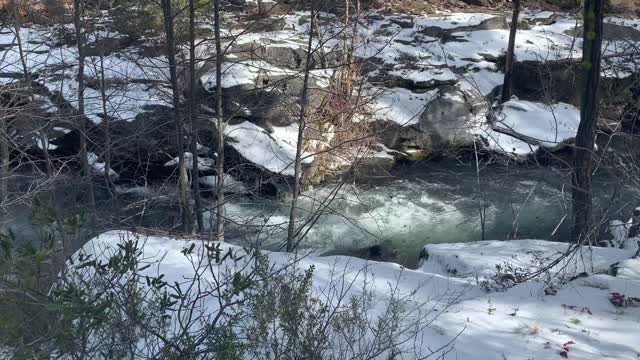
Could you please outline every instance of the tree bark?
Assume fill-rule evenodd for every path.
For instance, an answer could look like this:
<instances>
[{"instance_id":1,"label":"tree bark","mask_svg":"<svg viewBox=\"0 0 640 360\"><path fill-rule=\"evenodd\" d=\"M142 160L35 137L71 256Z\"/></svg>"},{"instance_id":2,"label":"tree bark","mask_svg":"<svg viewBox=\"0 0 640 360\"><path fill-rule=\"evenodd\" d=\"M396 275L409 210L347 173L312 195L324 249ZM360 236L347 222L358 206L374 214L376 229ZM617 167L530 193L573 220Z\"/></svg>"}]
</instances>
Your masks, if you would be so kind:
<instances>
[{"instance_id":1,"label":"tree bark","mask_svg":"<svg viewBox=\"0 0 640 360\"><path fill-rule=\"evenodd\" d=\"M591 165L596 133L596 126L598 114L598 90L600 78L602 37L603 33L604 0L584 0L584 28L583 57L582 62L585 82L583 88L581 115L581 119L576 137L575 153L573 175L573 189L572 193L573 219L572 240L576 242L583 242L588 236L591 229L590 223L591 211Z\"/></svg>"},{"instance_id":2,"label":"tree bark","mask_svg":"<svg viewBox=\"0 0 640 360\"><path fill-rule=\"evenodd\" d=\"M95 212L96 208L93 184L91 177L91 172L90 165L88 161L88 157L85 118L84 89L85 88L84 81L85 56L84 53L84 35L82 29L82 15L83 11L82 6L83 1L79 0L74 0L74 21L78 52L78 96L77 119L78 123L80 147L80 159L83 175L83 179L87 187L87 194L91 210L90 223L95 226Z\"/></svg>"},{"instance_id":3,"label":"tree bark","mask_svg":"<svg viewBox=\"0 0 640 360\"><path fill-rule=\"evenodd\" d=\"M195 72L196 64L195 24L195 0L189 0L189 51L190 55L189 60L189 80L190 90L189 113L191 133L192 172L192 189L194 200L194 211L196 218L197 228L197 232L201 234L204 230L204 223L202 209L201 198L199 188L199 170L197 145L198 137L198 126L196 110L196 76Z\"/></svg>"},{"instance_id":4,"label":"tree bark","mask_svg":"<svg viewBox=\"0 0 640 360\"><path fill-rule=\"evenodd\" d=\"M215 202L216 224L215 239L218 241L224 241L224 225L225 221L224 192L223 193L225 171L224 162L224 138L225 124L222 103L223 99L222 88L222 66L223 62L222 43L220 31L220 0L214 0L214 32L216 52L216 92L215 96L217 120L217 149L216 168L217 178Z\"/></svg>"},{"instance_id":5,"label":"tree bark","mask_svg":"<svg viewBox=\"0 0 640 360\"><path fill-rule=\"evenodd\" d=\"M115 199L115 187L110 176L111 166L111 138L110 119L107 110L107 102L104 63L104 55L102 49L100 52L100 83L99 83L102 106L104 116L103 120L103 124L105 135L105 148L104 157L105 163L104 176L107 189L111 197Z\"/></svg>"},{"instance_id":6,"label":"tree bark","mask_svg":"<svg viewBox=\"0 0 640 360\"><path fill-rule=\"evenodd\" d=\"M305 115L308 101L308 96L310 72L312 68L312 63L313 39L315 28L315 12L312 4L311 11L311 17L310 30L307 47L307 54L305 66L302 94L300 101L300 112L298 120L298 132L296 152L294 172L294 182L289 219L286 249L289 252L293 251L297 245L295 237L295 226L297 202L300 190L301 162L303 146L305 125L306 119Z\"/></svg>"},{"instance_id":7,"label":"tree bark","mask_svg":"<svg viewBox=\"0 0 640 360\"><path fill-rule=\"evenodd\" d=\"M0 108L2 111L0 114L0 206L7 199L8 195L9 161L10 163L9 145L8 120L7 112Z\"/></svg>"},{"instance_id":8,"label":"tree bark","mask_svg":"<svg viewBox=\"0 0 640 360\"><path fill-rule=\"evenodd\" d=\"M25 58L21 40L20 29L21 27L20 16L18 12L18 5L16 0L13 0L13 8L14 26L17 43L19 54L20 59L23 70L23 76L25 81L28 81L29 77L28 69Z\"/></svg>"},{"instance_id":9,"label":"tree bark","mask_svg":"<svg viewBox=\"0 0 640 360\"><path fill-rule=\"evenodd\" d=\"M507 50L505 68L505 72L502 93L500 100L501 104L510 100L512 93L512 80L514 57L515 45L520 9L520 0L513 0L513 11Z\"/></svg>"},{"instance_id":10,"label":"tree bark","mask_svg":"<svg viewBox=\"0 0 640 360\"><path fill-rule=\"evenodd\" d=\"M179 176L178 181L179 198L184 232L188 234L192 233L192 227L193 223L189 201L189 190L184 151L184 127L179 112L180 98L178 86L176 52L176 45L174 27L174 18L171 0L162 0L162 7L164 18L164 22L167 51L167 56L169 64L170 79L172 90L172 100L174 120L176 128L176 135L177 139L176 144L178 155Z\"/></svg>"}]
</instances>

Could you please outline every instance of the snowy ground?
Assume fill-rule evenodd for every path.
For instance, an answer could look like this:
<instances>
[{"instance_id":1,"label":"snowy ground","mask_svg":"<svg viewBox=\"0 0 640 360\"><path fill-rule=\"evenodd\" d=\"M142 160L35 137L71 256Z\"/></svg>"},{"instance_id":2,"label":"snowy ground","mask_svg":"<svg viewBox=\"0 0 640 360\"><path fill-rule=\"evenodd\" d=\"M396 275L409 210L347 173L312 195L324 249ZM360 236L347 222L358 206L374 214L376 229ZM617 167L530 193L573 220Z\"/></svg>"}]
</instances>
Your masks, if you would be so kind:
<instances>
[{"instance_id":1,"label":"snowy ground","mask_svg":"<svg viewBox=\"0 0 640 360\"><path fill-rule=\"evenodd\" d=\"M444 355L445 359L593 359L638 359L640 352L637 337L640 332L640 308L628 307L615 307L609 300L612 292L618 292L628 297L640 297L640 278L629 271L624 278L607 275L608 266L621 260L638 263L640 259L630 260L636 249L583 248L560 269L554 267L549 273L552 277L561 274L566 278L584 270L590 275L564 284L556 284L557 294L545 295L546 282L528 281L502 292L485 293L478 284L493 273L496 264L510 263L532 271L541 263L547 263L567 248L567 244L533 240L507 242L490 241L461 244L427 245L428 259L418 270L410 270L396 264L372 262L346 257L303 257L297 265L303 270L314 264L314 291L320 300L325 298L328 286L335 286L337 279L344 284L358 284L347 289L350 295L356 295L366 279L374 292L376 299L382 302L389 296L389 289L395 286L400 293L407 294L415 290L416 303L423 301L424 310L433 309L438 318L430 326L419 331L418 338L423 340L423 353L448 343L455 338L452 351ZM158 272L166 274L165 281L184 282L193 272L193 265L181 251L190 246L191 242L159 237L142 237L145 261L161 260ZM108 232L90 241L81 251L103 257L115 248L122 233ZM292 256L280 253L270 253L269 258L272 263L282 265L292 260ZM222 249L240 249L222 243ZM234 266L228 260L218 267ZM373 318L379 315L374 308L369 315ZM216 306L212 300L210 308L213 312ZM202 242L195 242L196 249L202 246ZM155 266L145 271L155 273ZM457 275L452 274L455 267Z\"/></svg>"}]
</instances>

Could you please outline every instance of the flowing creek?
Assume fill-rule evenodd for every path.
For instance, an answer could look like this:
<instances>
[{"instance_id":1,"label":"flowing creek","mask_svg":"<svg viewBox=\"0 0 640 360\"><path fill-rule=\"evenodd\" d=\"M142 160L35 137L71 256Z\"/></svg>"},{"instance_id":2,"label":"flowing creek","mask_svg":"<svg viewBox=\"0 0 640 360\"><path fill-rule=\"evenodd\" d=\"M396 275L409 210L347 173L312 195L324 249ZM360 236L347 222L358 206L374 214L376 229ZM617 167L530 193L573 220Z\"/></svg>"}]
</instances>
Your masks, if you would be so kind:
<instances>
[{"instance_id":1,"label":"flowing creek","mask_svg":"<svg viewBox=\"0 0 640 360\"><path fill-rule=\"evenodd\" d=\"M478 178L475 166L437 162L405 165L395 170L390 178L358 184L345 184L330 206L307 234L301 246L321 253L332 248L331 253L348 254L357 249L377 244L384 244L398 253L394 260L408 266L416 266L422 246L428 243L460 242L487 239L542 239L566 241L570 235L571 188L568 171L551 168L493 167L482 169ZM233 232L248 243L262 242L263 246L273 243L264 239L278 239L280 244L286 237L286 224L289 212L288 201L283 201L275 207L273 201L258 201L254 199L243 198L234 200L227 208L228 216L245 225L249 218L255 230L243 225ZM605 209L620 210L619 216L627 216L640 194L639 189L627 184L620 184L611 176L597 175L593 181L594 207L596 214ZM336 184L326 184L319 188L305 193L300 198L299 215L304 218L318 208L318 204L330 195ZM615 193L620 200L611 200Z\"/></svg>"}]
</instances>

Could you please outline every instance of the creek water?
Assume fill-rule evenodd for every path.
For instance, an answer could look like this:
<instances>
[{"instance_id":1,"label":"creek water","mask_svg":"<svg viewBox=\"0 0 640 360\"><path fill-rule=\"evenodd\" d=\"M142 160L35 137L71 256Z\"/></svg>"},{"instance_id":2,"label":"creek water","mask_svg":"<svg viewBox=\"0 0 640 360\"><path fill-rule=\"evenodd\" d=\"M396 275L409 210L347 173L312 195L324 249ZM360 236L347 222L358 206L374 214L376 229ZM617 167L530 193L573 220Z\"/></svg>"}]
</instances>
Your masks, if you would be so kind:
<instances>
[{"instance_id":1,"label":"creek water","mask_svg":"<svg viewBox=\"0 0 640 360\"><path fill-rule=\"evenodd\" d=\"M322 214L316 219L300 244L301 248L316 253L353 254L355 250L378 244L394 250L396 255L389 259L411 267L417 264L422 247L429 243L458 242L482 240L501 240L530 238L567 241L570 234L571 183L568 170L551 167L532 167L495 165L477 169L474 165L441 160L437 161L411 163L398 166L388 177L362 182L343 184L340 190L334 194L337 183L328 183L300 195L297 213L299 221L307 221L322 208ZM280 249L286 238L290 197L231 196L227 197L226 239L230 242L243 245L259 245L268 249ZM600 170L593 179L594 214L610 211L612 219L626 219L640 198L640 190L631 183L627 183ZM179 217L174 204L149 210L141 226L165 228ZM16 208L7 223L18 237L37 238L37 233L32 226L28 209ZM121 202L118 209L100 206L104 215L122 212L129 204ZM109 229L120 224L117 219L111 219ZM335 195L327 207L322 206L331 195ZM97 232L87 230L87 238ZM210 224L211 218L207 215L205 221ZM82 245L85 240L79 240L78 246Z\"/></svg>"},{"instance_id":2,"label":"creek water","mask_svg":"<svg viewBox=\"0 0 640 360\"><path fill-rule=\"evenodd\" d=\"M423 245L430 243L459 242L479 240L536 239L567 241L570 235L571 183L568 171L549 167L515 167L493 166L477 170L475 166L440 161L409 164L399 167L387 178L361 183L344 184L333 200L306 235L300 246L320 252L349 253L356 249L377 244L385 244L395 250L397 255L394 260L409 266L415 266ZM227 214L239 224L233 233L243 241L253 243L259 242L268 247L281 244L286 235L286 226L289 212L288 199L275 203L269 200L262 201L246 198L236 198L227 207ZM614 177L603 173L595 176L593 180L594 214L599 214L607 210L624 218L637 205L633 199L640 199L640 191L632 185L623 183ZM298 216L307 220L319 207L321 202L331 195L337 184L330 183L302 194L299 201Z\"/></svg>"}]
</instances>

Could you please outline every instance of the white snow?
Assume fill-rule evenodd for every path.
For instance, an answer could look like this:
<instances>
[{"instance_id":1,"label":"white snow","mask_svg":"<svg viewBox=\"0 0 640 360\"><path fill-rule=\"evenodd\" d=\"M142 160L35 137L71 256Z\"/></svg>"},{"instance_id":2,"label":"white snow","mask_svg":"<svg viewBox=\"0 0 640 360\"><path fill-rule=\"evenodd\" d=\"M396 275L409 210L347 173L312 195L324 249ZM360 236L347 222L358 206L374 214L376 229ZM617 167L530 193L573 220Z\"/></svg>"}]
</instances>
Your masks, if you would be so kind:
<instances>
[{"instance_id":1,"label":"white snow","mask_svg":"<svg viewBox=\"0 0 640 360\"><path fill-rule=\"evenodd\" d=\"M210 170L214 168L215 164L215 159L209 158L205 158L198 156L198 167L201 171L204 170ZM193 156L191 152L184 152L185 167L189 170L193 170ZM179 157L174 157L174 158L165 163L164 166L169 167L173 167L179 164Z\"/></svg>"},{"instance_id":2,"label":"white snow","mask_svg":"<svg viewBox=\"0 0 640 360\"><path fill-rule=\"evenodd\" d=\"M224 177L223 191L231 193L248 193L249 189L243 182L239 181L229 174L225 174ZM213 175L201 177L199 179L201 184L205 185L213 189L217 189L217 176Z\"/></svg>"},{"instance_id":3,"label":"white snow","mask_svg":"<svg viewBox=\"0 0 640 360\"><path fill-rule=\"evenodd\" d=\"M401 77L405 79L411 80L415 82L435 83L436 82L457 82L457 77L451 70L447 68L419 68L417 69L396 69L388 73L391 75Z\"/></svg>"},{"instance_id":4,"label":"white snow","mask_svg":"<svg viewBox=\"0 0 640 360\"><path fill-rule=\"evenodd\" d=\"M628 280L632 280L637 281L640 277L640 258L635 258L631 259L627 259L623 260L616 264L617 272L616 277L621 279Z\"/></svg>"},{"instance_id":5,"label":"white snow","mask_svg":"<svg viewBox=\"0 0 640 360\"><path fill-rule=\"evenodd\" d=\"M427 244L424 249L428 255L428 259L422 263L421 270L427 272L445 274L453 274L457 277L464 278L471 280L485 278L495 273L496 265L502 265L506 262L529 271L534 271L539 269L564 253L569 249L570 244L541 240L514 240L510 241L482 241L467 243L441 244ZM573 256L559 263L550 270L553 274L563 272L574 275L584 272L590 273L607 271L610 265L617 261L628 258L634 253L630 250L618 249L613 248L583 247Z\"/></svg>"},{"instance_id":6,"label":"white snow","mask_svg":"<svg viewBox=\"0 0 640 360\"><path fill-rule=\"evenodd\" d=\"M45 134L44 144L43 145L43 140L40 138L36 138L35 141L37 146L40 150L44 150L45 148L48 150L55 150L59 147L57 145L53 144L51 144L49 139L48 139Z\"/></svg>"},{"instance_id":7,"label":"white snow","mask_svg":"<svg viewBox=\"0 0 640 360\"><path fill-rule=\"evenodd\" d=\"M92 168L94 175L99 176L103 176L105 172L106 163L99 161L99 156L94 153L89 152L87 155L87 159L89 164ZM118 175L116 171L112 169L109 169L109 177L113 179L117 179L119 175Z\"/></svg>"},{"instance_id":8,"label":"white snow","mask_svg":"<svg viewBox=\"0 0 640 360\"><path fill-rule=\"evenodd\" d=\"M481 135L488 141L487 147L495 151L508 154L512 154L520 156L525 156L536 152L540 146L536 145L533 145L513 137L493 130L493 129L483 127L477 131L477 134Z\"/></svg>"},{"instance_id":9,"label":"white snow","mask_svg":"<svg viewBox=\"0 0 640 360\"><path fill-rule=\"evenodd\" d=\"M301 270L314 266L312 292L318 300L325 301L333 289L346 289L346 297L358 295L365 284L373 291L373 304L382 304L390 298L392 289L402 294L413 294L415 301L411 302L434 320L429 326L416 329L417 348L405 359L413 359L453 340L453 347L446 353L439 353L441 359L504 359L515 360L538 359L561 359L562 346L570 341L568 359L611 359L628 360L637 359L640 350L636 337L640 330L640 308L616 308L608 300L612 291L620 292L628 297L639 296L640 286L637 274L624 278L592 273L606 268L610 263L628 258L631 252L609 248L581 249L580 256L568 262L566 273L587 270L591 275L557 287L557 295L545 295L545 281L527 281L503 292L486 293L478 287L474 274L482 276L490 274L495 265L510 262L534 270L540 257L548 262L568 245L538 240L507 241L487 241L474 243L426 245L430 258L420 269L410 270L393 263L381 263L346 257L302 257L295 266ZM203 242L139 235L145 263L160 262L142 271L142 275L165 274L164 282L187 284L195 269ZM133 238L133 234L114 231L101 235L87 243L80 251L104 261L114 252L121 238ZM239 264L230 260L215 266L215 274L242 269L244 258ZM269 261L277 267L293 261L293 255L268 253ZM217 297L202 299L207 310L214 313L218 308ZM382 316L382 306L374 306L366 315L372 319ZM242 253L243 249L221 242L220 247L224 253L230 249ZM412 349L416 342L410 341L401 345L399 349ZM181 252L193 245L195 249L192 256ZM213 275L205 271L200 274L206 282ZM452 267L459 269L456 277L446 271ZM375 359L387 358L386 352Z\"/></svg>"},{"instance_id":10,"label":"white snow","mask_svg":"<svg viewBox=\"0 0 640 360\"><path fill-rule=\"evenodd\" d=\"M298 128L296 124L285 127L274 127L274 132L270 134L262 128L248 121L235 125L226 125L224 131L225 135L229 140L230 145L236 149L243 157L260 167L272 173L293 176L294 172ZM309 163L313 161L313 154L303 153L303 163Z\"/></svg>"},{"instance_id":11,"label":"white snow","mask_svg":"<svg viewBox=\"0 0 640 360\"><path fill-rule=\"evenodd\" d=\"M429 102L437 96L439 90L432 90L422 94L414 93L409 90L402 88L394 88L389 90L378 88L373 88L369 90L372 97L372 104L370 104L375 118L379 120L384 120L391 121L403 126L415 124L419 122L421 113L424 111Z\"/></svg>"},{"instance_id":12,"label":"white snow","mask_svg":"<svg viewBox=\"0 0 640 360\"><path fill-rule=\"evenodd\" d=\"M576 134L580 120L580 111L572 105L564 103L560 103L548 105L539 103L513 99L503 104L502 112L497 112L498 124L500 126L509 129L533 139L538 142L541 146L548 147L554 147L566 140L574 138ZM508 149L509 145L504 147Z\"/></svg>"},{"instance_id":13,"label":"white snow","mask_svg":"<svg viewBox=\"0 0 640 360\"><path fill-rule=\"evenodd\" d=\"M480 69L477 71L472 71L464 74L460 82L460 89L473 93L478 93L482 96L487 96L497 87L502 85L504 81L504 73L493 71L486 69Z\"/></svg>"},{"instance_id":14,"label":"white snow","mask_svg":"<svg viewBox=\"0 0 640 360\"><path fill-rule=\"evenodd\" d=\"M418 28L430 27L431 26L446 29L450 29L465 26L473 26L478 25L484 21L496 17L490 14L458 13L451 13L443 16L428 17L424 18L419 18L415 21Z\"/></svg>"}]
</instances>

